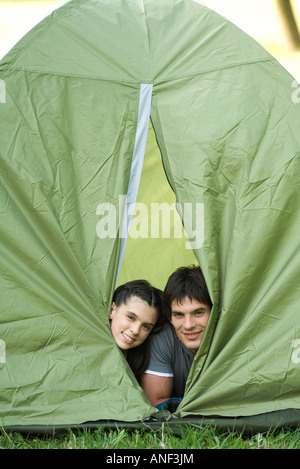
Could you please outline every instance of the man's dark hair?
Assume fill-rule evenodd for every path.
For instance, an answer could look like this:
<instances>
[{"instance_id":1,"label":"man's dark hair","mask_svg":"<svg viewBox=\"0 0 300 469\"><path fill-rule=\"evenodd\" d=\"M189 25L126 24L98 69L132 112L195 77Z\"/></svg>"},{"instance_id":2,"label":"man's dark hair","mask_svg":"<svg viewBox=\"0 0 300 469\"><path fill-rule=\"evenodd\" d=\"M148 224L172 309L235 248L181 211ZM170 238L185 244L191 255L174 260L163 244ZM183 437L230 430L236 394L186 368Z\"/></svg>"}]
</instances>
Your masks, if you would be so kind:
<instances>
[{"instance_id":1,"label":"man's dark hair","mask_svg":"<svg viewBox=\"0 0 300 469\"><path fill-rule=\"evenodd\" d=\"M190 300L195 299L211 308L212 304L206 284L203 274L199 266L189 266L187 267L180 267L170 276L165 287L164 294L164 300L166 309L166 313L169 319L171 319L171 305L174 300L180 303L187 296Z\"/></svg>"}]
</instances>

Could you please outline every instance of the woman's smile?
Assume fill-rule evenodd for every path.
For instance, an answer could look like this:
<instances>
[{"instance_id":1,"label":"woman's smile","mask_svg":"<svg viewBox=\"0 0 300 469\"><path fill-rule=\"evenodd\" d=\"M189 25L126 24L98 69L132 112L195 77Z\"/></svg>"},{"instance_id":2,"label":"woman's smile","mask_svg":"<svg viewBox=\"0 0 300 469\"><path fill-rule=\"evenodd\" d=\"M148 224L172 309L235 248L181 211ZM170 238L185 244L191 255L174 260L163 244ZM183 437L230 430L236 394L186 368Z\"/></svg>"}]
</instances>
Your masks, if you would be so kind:
<instances>
[{"instance_id":1,"label":"woman's smile","mask_svg":"<svg viewBox=\"0 0 300 469\"><path fill-rule=\"evenodd\" d=\"M124 338L126 342L131 343L132 343L136 340L132 338L124 332L122 332L123 338Z\"/></svg>"}]
</instances>

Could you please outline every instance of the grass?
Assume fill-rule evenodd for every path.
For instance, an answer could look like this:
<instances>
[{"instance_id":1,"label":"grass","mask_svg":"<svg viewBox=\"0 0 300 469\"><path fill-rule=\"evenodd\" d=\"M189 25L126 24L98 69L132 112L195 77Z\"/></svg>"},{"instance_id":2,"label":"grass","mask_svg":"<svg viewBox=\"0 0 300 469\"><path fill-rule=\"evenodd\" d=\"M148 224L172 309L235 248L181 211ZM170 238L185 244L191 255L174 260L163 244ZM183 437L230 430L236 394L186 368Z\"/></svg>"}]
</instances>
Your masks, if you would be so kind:
<instances>
[{"instance_id":1,"label":"grass","mask_svg":"<svg viewBox=\"0 0 300 469\"><path fill-rule=\"evenodd\" d=\"M27 437L17 433L6 433L4 429L0 430L0 449L93 449L116 450L134 450L138 449L157 450L172 450L229 449L300 449L300 428L294 431L290 430L273 431L265 434L258 433L249 437L237 432L227 432L219 434L213 427L182 429L179 436L173 434L167 427L154 431L129 431L122 429L109 431L99 427L95 430L79 430L75 432L70 430L63 434L56 436L39 437L35 436Z\"/></svg>"}]
</instances>

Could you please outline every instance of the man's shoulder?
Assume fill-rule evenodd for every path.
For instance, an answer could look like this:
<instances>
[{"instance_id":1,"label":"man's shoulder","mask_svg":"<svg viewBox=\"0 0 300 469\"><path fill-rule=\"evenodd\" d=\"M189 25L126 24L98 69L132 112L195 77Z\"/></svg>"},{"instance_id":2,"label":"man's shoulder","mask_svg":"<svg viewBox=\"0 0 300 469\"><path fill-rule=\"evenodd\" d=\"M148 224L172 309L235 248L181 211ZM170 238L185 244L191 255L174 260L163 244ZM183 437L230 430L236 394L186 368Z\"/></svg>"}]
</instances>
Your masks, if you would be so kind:
<instances>
[{"instance_id":1,"label":"man's shoulder","mask_svg":"<svg viewBox=\"0 0 300 469\"><path fill-rule=\"evenodd\" d=\"M176 332L172 324L168 322L159 333L153 335L151 339L151 346L150 361L147 369L144 373L165 377L169 377L174 378L172 396L183 396L186 381L194 356L190 350L185 347L178 337Z\"/></svg>"},{"instance_id":2,"label":"man's shoulder","mask_svg":"<svg viewBox=\"0 0 300 469\"><path fill-rule=\"evenodd\" d=\"M163 327L157 334L153 334L151 339L152 343L152 348L159 350L169 350L169 351L174 359L177 359L177 357L183 355L189 357L189 361L194 359L194 355L181 341L178 337L176 332L172 324L168 321Z\"/></svg>"},{"instance_id":3,"label":"man's shoulder","mask_svg":"<svg viewBox=\"0 0 300 469\"><path fill-rule=\"evenodd\" d=\"M160 342L163 340L174 342L177 336L175 331L174 328L171 323L167 322L158 333L153 334L151 340L155 342Z\"/></svg>"}]
</instances>

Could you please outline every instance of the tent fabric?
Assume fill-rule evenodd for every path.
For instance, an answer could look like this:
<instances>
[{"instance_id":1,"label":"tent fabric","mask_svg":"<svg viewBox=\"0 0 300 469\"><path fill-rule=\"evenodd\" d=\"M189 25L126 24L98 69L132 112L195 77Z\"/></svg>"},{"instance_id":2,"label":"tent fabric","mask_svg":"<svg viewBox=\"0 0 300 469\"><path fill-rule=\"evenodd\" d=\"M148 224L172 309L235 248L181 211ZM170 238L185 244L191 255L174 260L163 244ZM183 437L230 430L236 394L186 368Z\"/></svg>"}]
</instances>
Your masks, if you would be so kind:
<instances>
[{"instance_id":1,"label":"tent fabric","mask_svg":"<svg viewBox=\"0 0 300 469\"><path fill-rule=\"evenodd\" d=\"M208 328L189 375L184 398L173 417L244 418L290 410L298 421L300 398L298 378L300 362L299 211L300 107L292 100L293 79L269 53L229 21L194 0L70 0L31 30L0 62L0 79L3 87L0 114L1 207L0 216L1 309L0 422L2 426L69 425L90 421L140 421L156 412L145 397L110 334L108 314L114 284L144 275L162 289L167 276L175 267L195 261L202 267L214 305ZM141 100L141 84L151 87L150 122L137 201L148 205L160 199L179 203L187 237L167 239L135 238L129 235L118 276L121 240L122 197L128 194ZM107 224L101 222L99 206L114 207L115 221L107 215ZM109 222L115 230L115 237L104 236Z\"/></svg>"}]
</instances>

